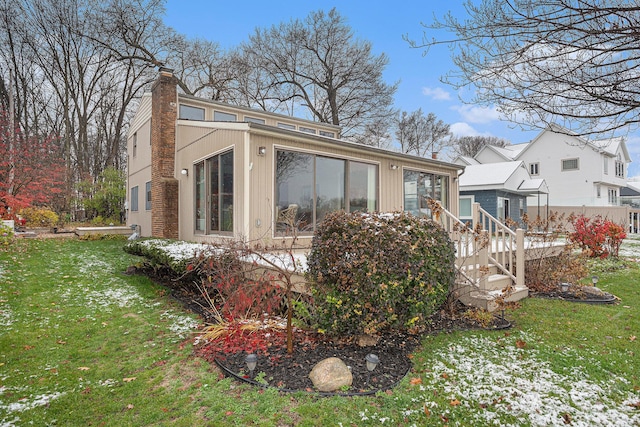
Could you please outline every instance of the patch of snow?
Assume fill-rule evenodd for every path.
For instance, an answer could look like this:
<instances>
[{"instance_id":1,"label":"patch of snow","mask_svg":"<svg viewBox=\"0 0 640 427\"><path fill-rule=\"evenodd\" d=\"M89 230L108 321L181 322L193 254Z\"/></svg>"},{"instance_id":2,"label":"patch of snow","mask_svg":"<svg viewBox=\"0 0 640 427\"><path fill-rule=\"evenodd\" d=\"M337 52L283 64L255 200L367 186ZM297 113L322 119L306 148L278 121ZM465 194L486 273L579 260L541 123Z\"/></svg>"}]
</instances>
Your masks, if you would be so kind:
<instances>
[{"instance_id":1,"label":"patch of snow","mask_svg":"<svg viewBox=\"0 0 640 427\"><path fill-rule=\"evenodd\" d=\"M616 390L616 386L622 379L613 376L608 382L598 383L590 379L583 369L574 369L565 373L558 373L551 369L550 364L538 359L536 350L519 350L514 343L498 342L491 337L465 337L450 348L434 353L434 360L429 362L430 371L426 373L427 382L433 388L442 388L445 393L470 408L486 408L474 413L477 424L494 423L502 414L524 419L533 426L566 426L564 416L570 417L572 426L583 427L596 425L627 426L640 422L640 415L627 405L616 403L621 397Z\"/></svg>"},{"instance_id":2,"label":"patch of snow","mask_svg":"<svg viewBox=\"0 0 640 427\"><path fill-rule=\"evenodd\" d=\"M14 314L10 307L6 305L0 305L0 326L4 329L9 328L14 322Z\"/></svg>"},{"instance_id":3,"label":"patch of snow","mask_svg":"<svg viewBox=\"0 0 640 427\"><path fill-rule=\"evenodd\" d=\"M78 265L78 271L83 274L87 275L92 273L96 271L104 272L105 271L110 271L113 267L110 263L106 262L94 255L80 254L75 254L74 257Z\"/></svg>"},{"instance_id":4,"label":"patch of snow","mask_svg":"<svg viewBox=\"0 0 640 427\"><path fill-rule=\"evenodd\" d=\"M244 257L243 260L250 263L254 263L268 267L276 266L275 267L286 271L299 272L306 272L308 268L307 258L307 254L299 254L264 254L260 255L254 254Z\"/></svg>"},{"instance_id":5,"label":"patch of snow","mask_svg":"<svg viewBox=\"0 0 640 427\"><path fill-rule=\"evenodd\" d=\"M117 381L113 379L107 379L105 380L101 380L98 382L100 386L107 387L113 387L117 385Z\"/></svg>"},{"instance_id":6,"label":"patch of snow","mask_svg":"<svg viewBox=\"0 0 640 427\"><path fill-rule=\"evenodd\" d=\"M218 248L202 243L194 243L179 241L169 241L157 239L151 239L140 242L141 245L151 248L161 248L169 257L175 261L179 261L191 259L203 255L213 255L219 253L222 249Z\"/></svg>"},{"instance_id":7,"label":"patch of snow","mask_svg":"<svg viewBox=\"0 0 640 427\"><path fill-rule=\"evenodd\" d=\"M107 308L113 305L116 305L121 308L128 307L137 302L141 302L143 299L134 288L128 286L126 287L122 286L118 287L113 286L103 290L90 291L84 295L89 306Z\"/></svg>"},{"instance_id":8,"label":"patch of snow","mask_svg":"<svg viewBox=\"0 0 640 427\"><path fill-rule=\"evenodd\" d=\"M169 329L174 333L180 338L182 339L186 338L187 334L192 332L198 325L198 322L192 318L183 315L179 315L166 311L161 314L161 319L166 319L170 321Z\"/></svg>"},{"instance_id":9,"label":"patch of snow","mask_svg":"<svg viewBox=\"0 0 640 427\"><path fill-rule=\"evenodd\" d=\"M48 405L52 401L66 394L62 392L57 392L49 394L42 394L21 399L17 402L6 404L0 403L0 410L4 410L8 413L21 412L32 409L36 407Z\"/></svg>"}]
</instances>

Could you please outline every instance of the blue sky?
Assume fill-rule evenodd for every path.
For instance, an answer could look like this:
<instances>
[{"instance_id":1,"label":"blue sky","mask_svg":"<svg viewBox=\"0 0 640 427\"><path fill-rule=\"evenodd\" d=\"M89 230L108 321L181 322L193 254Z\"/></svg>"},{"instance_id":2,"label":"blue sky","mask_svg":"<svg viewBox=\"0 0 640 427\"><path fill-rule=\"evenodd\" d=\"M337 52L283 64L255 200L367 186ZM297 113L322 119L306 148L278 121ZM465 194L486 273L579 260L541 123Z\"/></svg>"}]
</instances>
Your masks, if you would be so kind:
<instances>
[{"instance_id":1,"label":"blue sky","mask_svg":"<svg viewBox=\"0 0 640 427\"><path fill-rule=\"evenodd\" d=\"M355 1L334 2L326 1L262 1L246 0L242 2L211 0L167 0L165 23L181 33L191 38L197 37L217 42L223 49L231 48L246 40L256 27L267 28L292 19L306 17L311 11L337 9L346 20L358 38L372 42L375 54L384 53L390 58L384 77L389 82L400 82L395 98L395 107L409 112L422 108L424 113L434 112L436 116L452 126L452 131L458 135L491 135L507 139L514 144L528 141L538 134L540 130L526 131L510 123L501 120L495 109L463 104L453 88L440 82L440 78L454 67L450 58L450 52L447 46L433 47L425 57L422 50L410 48L401 36L406 34L419 41L424 33L420 22L431 22L434 15L440 17L450 11L456 16L464 18L463 0L452 0L448 2L437 0L428 1L406 0L394 8L389 2ZM640 175L640 137L632 136L626 141L633 161L629 169L629 176Z\"/></svg>"}]
</instances>

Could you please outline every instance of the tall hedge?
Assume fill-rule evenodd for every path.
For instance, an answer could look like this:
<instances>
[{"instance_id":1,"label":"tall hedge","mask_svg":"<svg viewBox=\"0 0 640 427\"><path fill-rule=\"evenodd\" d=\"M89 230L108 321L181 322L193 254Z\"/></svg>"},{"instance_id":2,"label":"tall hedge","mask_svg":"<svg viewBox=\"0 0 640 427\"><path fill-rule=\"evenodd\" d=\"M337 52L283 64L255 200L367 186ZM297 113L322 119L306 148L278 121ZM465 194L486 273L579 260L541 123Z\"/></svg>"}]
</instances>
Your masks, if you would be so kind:
<instances>
[{"instance_id":1,"label":"tall hedge","mask_svg":"<svg viewBox=\"0 0 640 427\"><path fill-rule=\"evenodd\" d=\"M455 278L454 248L446 232L436 222L404 213L383 214L349 213L338 211L327 215L314 234L311 251L308 260L309 272L316 308L316 320L319 327L329 333L338 335L361 334L374 334L387 330L419 330L425 327L429 318L444 302Z\"/></svg>"}]
</instances>

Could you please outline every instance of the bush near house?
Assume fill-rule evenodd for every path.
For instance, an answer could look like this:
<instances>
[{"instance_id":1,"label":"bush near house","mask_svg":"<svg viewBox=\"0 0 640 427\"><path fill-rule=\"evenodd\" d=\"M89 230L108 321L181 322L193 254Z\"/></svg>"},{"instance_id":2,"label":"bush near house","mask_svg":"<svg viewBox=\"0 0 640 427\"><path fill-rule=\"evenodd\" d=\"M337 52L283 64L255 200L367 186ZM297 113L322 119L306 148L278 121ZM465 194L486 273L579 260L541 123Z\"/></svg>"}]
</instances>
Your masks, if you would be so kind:
<instances>
[{"instance_id":1,"label":"bush near house","mask_svg":"<svg viewBox=\"0 0 640 427\"><path fill-rule=\"evenodd\" d=\"M446 232L436 222L404 213L382 214L348 213L340 211L327 214L314 236L311 251L308 259L309 271L315 303L316 319L319 327L329 333L338 335L353 334L374 334L388 329L417 331L426 325L427 320L445 301L455 279L454 248Z\"/></svg>"},{"instance_id":2,"label":"bush near house","mask_svg":"<svg viewBox=\"0 0 640 427\"><path fill-rule=\"evenodd\" d=\"M180 276L188 272L187 267L191 264L193 260L203 254L213 253L211 247L202 244L190 243L166 239L149 239L145 240L132 240L127 242L124 247L124 251L131 254L145 257L149 265L155 269L169 268L175 276Z\"/></svg>"},{"instance_id":3,"label":"bush near house","mask_svg":"<svg viewBox=\"0 0 640 427\"><path fill-rule=\"evenodd\" d=\"M283 290L276 284L277 280L272 275L257 273L257 266L243 258L248 249L241 243L229 243L223 247L210 244L191 243L166 239L129 240L124 247L125 252L146 258L146 266L151 268L158 276L168 276L176 286L188 288L196 295L202 295L206 307L215 312L220 322L262 317L265 313L272 315L282 308Z\"/></svg>"},{"instance_id":4,"label":"bush near house","mask_svg":"<svg viewBox=\"0 0 640 427\"><path fill-rule=\"evenodd\" d=\"M626 233L621 225L615 223L598 215L590 218L581 215L570 218L575 231L569 234L569 241L577 243L588 256L604 258L611 256L617 257L623 240L626 238Z\"/></svg>"},{"instance_id":5,"label":"bush near house","mask_svg":"<svg viewBox=\"0 0 640 427\"><path fill-rule=\"evenodd\" d=\"M41 207L28 207L22 209L19 214L26 221L25 225L29 227L52 227L58 223L59 219L58 215L53 211L47 208Z\"/></svg>"}]
</instances>

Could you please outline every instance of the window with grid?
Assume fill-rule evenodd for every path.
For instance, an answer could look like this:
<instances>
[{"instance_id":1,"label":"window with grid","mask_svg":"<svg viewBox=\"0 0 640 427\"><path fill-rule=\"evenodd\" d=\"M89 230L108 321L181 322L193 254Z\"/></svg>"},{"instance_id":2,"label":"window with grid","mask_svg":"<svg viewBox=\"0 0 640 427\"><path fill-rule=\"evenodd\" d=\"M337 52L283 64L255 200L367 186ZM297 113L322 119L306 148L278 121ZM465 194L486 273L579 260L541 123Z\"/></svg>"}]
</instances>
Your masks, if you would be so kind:
<instances>
[{"instance_id":1,"label":"window with grid","mask_svg":"<svg viewBox=\"0 0 640 427\"><path fill-rule=\"evenodd\" d=\"M562 160L562 171L571 171L578 170L579 168L578 158L574 158L570 159L566 159Z\"/></svg>"},{"instance_id":2,"label":"window with grid","mask_svg":"<svg viewBox=\"0 0 640 427\"><path fill-rule=\"evenodd\" d=\"M625 174L624 167L624 163L621 161L617 160L615 164L615 176L618 178L624 178Z\"/></svg>"}]
</instances>

